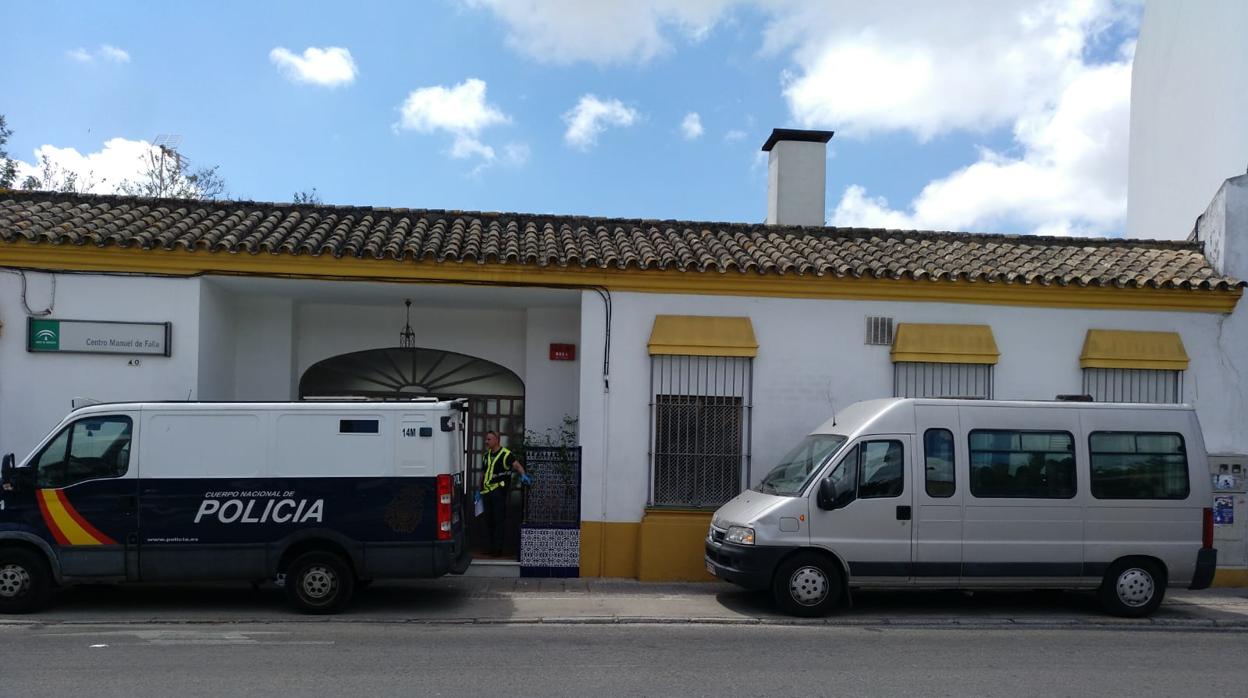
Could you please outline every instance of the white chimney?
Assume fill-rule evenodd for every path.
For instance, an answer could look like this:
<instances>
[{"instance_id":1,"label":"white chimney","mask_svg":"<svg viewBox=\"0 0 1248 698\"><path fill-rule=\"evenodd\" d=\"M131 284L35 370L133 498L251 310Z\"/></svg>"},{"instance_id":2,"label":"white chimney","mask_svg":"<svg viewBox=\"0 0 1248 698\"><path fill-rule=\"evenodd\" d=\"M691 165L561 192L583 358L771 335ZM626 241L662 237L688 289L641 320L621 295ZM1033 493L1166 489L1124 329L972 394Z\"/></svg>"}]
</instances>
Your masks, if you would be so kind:
<instances>
[{"instance_id":1,"label":"white chimney","mask_svg":"<svg viewBox=\"0 0 1248 698\"><path fill-rule=\"evenodd\" d=\"M766 223L770 225L811 226L825 226L826 144L833 136L833 131L774 129L761 150L769 153L768 180L768 212Z\"/></svg>"}]
</instances>

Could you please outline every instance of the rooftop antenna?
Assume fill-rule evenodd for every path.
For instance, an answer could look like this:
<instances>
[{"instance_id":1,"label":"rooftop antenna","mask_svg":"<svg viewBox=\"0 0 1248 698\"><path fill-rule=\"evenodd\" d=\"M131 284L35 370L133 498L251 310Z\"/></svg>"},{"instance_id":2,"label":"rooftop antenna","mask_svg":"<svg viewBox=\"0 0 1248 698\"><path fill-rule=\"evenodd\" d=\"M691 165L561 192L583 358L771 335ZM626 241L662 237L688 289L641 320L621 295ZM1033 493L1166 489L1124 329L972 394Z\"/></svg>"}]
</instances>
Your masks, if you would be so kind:
<instances>
[{"instance_id":1,"label":"rooftop antenna","mask_svg":"<svg viewBox=\"0 0 1248 698\"><path fill-rule=\"evenodd\" d=\"M182 171L184 165L189 161L177 151L182 141L182 136L174 134L158 134L153 140L152 145L160 150L160 160L158 171L159 192L163 195L165 191L165 164L166 158L173 158L178 171Z\"/></svg>"},{"instance_id":2,"label":"rooftop antenna","mask_svg":"<svg viewBox=\"0 0 1248 698\"><path fill-rule=\"evenodd\" d=\"M833 386L833 379L829 377L826 387L826 398L832 410L832 426L836 427L836 405L835 394Z\"/></svg>"}]
</instances>

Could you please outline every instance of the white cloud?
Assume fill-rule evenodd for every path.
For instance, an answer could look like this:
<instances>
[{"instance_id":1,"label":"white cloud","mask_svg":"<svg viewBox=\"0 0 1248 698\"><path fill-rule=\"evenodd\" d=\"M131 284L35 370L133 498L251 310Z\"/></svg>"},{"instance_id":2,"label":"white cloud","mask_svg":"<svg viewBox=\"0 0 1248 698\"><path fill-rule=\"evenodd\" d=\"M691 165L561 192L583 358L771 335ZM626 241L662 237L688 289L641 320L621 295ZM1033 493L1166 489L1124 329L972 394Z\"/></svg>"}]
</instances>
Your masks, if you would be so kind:
<instances>
[{"instance_id":1,"label":"white cloud","mask_svg":"<svg viewBox=\"0 0 1248 698\"><path fill-rule=\"evenodd\" d=\"M640 118L637 111L623 104L620 100L612 98L604 101L592 94L587 94L582 96L576 106L562 116L567 126L564 137L567 144L581 150L587 150L596 144L598 136L610 127L630 127Z\"/></svg>"},{"instance_id":2,"label":"white cloud","mask_svg":"<svg viewBox=\"0 0 1248 698\"><path fill-rule=\"evenodd\" d=\"M99 55L104 59L119 63L128 63L130 60L130 55L122 49L106 44L99 47Z\"/></svg>"},{"instance_id":3,"label":"white cloud","mask_svg":"<svg viewBox=\"0 0 1248 698\"><path fill-rule=\"evenodd\" d=\"M307 47L300 56L283 47L276 47L269 52L270 60L291 81L330 87L351 84L355 79L359 71L349 50L341 47Z\"/></svg>"},{"instance_id":4,"label":"white cloud","mask_svg":"<svg viewBox=\"0 0 1248 698\"><path fill-rule=\"evenodd\" d=\"M98 60L115 63L128 63L131 59L130 55L124 50L108 44L102 44L93 52L81 47L70 50L66 52L67 57L77 62L88 64L93 63Z\"/></svg>"},{"instance_id":5,"label":"white cloud","mask_svg":"<svg viewBox=\"0 0 1248 698\"><path fill-rule=\"evenodd\" d=\"M1130 63L1124 62L1088 67L1072 79L1052 108L1017 119L1013 135L1023 151L1017 157L984 149L975 163L928 183L905 210L892 209L883 198L870 196L864 188L855 185L846 189L831 218L834 225L899 228L974 230L996 230L1003 225L1027 225L1032 233L1055 235L1105 234L1120 229L1125 213L1130 81Z\"/></svg>"},{"instance_id":6,"label":"white cloud","mask_svg":"<svg viewBox=\"0 0 1248 698\"><path fill-rule=\"evenodd\" d=\"M687 140L694 140L700 138L704 132L700 116L697 112L691 112L686 114L681 123L681 130L683 137Z\"/></svg>"},{"instance_id":7,"label":"white cloud","mask_svg":"<svg viewBox=\"0 0 1248 698\"><path fill-rule=\"evenodd\" d=\"M783 94L797 123L809 128L836 128L839 137L862 137L878 131L907 130L924 139L955 129L981 130L1011 125L1017 118L1047 108L1080 69L1089 39L1119 16L1120 11L1107 0L973 0L933 3L913 1L900 10L895 3L857 4L802 3L777 6L765 33L764 49L775 52L790 50L796 69L784 78Z\"/></svg>"},{"instance_id":8,"label":"white cloud","mask_svg":"<svg viewBox=\"0 0 1248 698\"><path fill-rule=\"evenodd\" d=\"M669 30L674 30L688 41L698 41L705 37L719 20L725 9L737 0L461 0L472 8L487 8L508 26L507 43L514 49L540 62L562 64L584 61L605 64L647 61L670 50Z\"/></svg>"},{"instance_id":9,"label":"white cloud","mask_svg":"<svg viewBox=\"0 0 1248 698\"><path fill-rule=\"evenodd\" d=\"M461 159L476 156L488 161L497 157L494 149L478 140L480 133L488 127L509 122L509 117L496 107L486 101L487 84L478 78L470 78L451 88L439 85L420 88L410 93L400 108L402 117L396 127L427 133L442 131L452 134L454 139L450 153L452 157Z\"/></svg>"},{"instance_id":10,"label":"white cloud","mask_svg":"<svg viewBox=\"0 0 1248 698\"><path fill-rule=\"evenodd\" d=\"M724 135L724 141L733 142L743 140L747 135L745 131L738 129L734 129L727 131Z\"/></svg>"},{"instance_id":11,"label":"white cloud","mask_svg":"<svg viewBox=\"0 0 1248 698\"><path fill-rule=\"evenodd\" d=\"M509 143L504 146L504 161L508 164L514 166L522 166L527 163L531 156L531 149L529 145L522 143Z\"/></svg>"},{"instance_id":12,"label":"white cloud","mask_svg":"<svg viewBox=\"0 0 1248 698\"><path fill-rule=\"evenodd\" d=\"M76 175L78 187L85 192L104 194L116 192L124 181L138 179L147 168L146 157L153 145L143 140L131 140L123 138L113 138L105 142L101 150L84 154L73 148L62 148L47 144L35 148L33 162L17 160L19 185L28 175L43 179L44 173L42 163L45 157L56 172L55 176L61 181L70 173Z\"/></svg>"}]
</instances>

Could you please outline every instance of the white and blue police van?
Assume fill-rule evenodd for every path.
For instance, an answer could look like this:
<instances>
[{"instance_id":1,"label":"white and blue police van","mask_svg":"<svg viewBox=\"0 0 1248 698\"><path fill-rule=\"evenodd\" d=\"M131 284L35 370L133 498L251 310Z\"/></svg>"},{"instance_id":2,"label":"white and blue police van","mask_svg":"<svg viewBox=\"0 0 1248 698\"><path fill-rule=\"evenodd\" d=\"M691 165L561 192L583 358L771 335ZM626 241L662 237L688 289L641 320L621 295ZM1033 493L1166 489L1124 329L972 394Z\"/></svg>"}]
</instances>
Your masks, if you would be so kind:
<instances>
[{"instance_id":1,"label":"white and blue police van","mask_svg":"<svg viewBox=\"0 0 1248 698\"><path fill-rule=\"evenodd\" d=\"M0 474L0 613L30 612L45 604L53 587L79 583L236 581L279 583L297 608L307 613L331 613L343 608L361 582L379 579L427 578L465 571L470 562L464 514L464 401L421 400L389 402L209 403L146 403L98 404L75 409L20 463L7 454Z\"/></svg>"}]
</instances>

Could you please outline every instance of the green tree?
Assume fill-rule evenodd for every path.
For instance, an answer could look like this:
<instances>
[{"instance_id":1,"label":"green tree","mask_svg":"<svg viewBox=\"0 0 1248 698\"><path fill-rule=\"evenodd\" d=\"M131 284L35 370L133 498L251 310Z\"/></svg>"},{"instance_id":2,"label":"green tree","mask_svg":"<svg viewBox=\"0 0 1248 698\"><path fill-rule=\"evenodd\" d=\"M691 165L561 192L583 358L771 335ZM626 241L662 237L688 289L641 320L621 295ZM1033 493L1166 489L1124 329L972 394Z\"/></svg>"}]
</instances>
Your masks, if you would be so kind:
<instances>
[{"instance_id":1,"label":"green tree","mask_svg":"<svg viewBox=\"0 0 1248 698\"><path fill-rule=\"evenodd\" d=\"M292 202L298 204L321 205L322 201L316 188L314 187L310 190L306 190L296 191L293 195Z\"/></svg>"},{"instance_id":2,"label":"green tree","mask_svg":"<svg viewBox=\"0 0 1248 698\"><path fill-rule=\"evenodd\" d=\"M7 127L5 116L0 113L0 188L12 188L16 182L17 176L17 168L16 161L10 158L6 148L8 138L12 135L12 131Z\"/></svg>"},{"instance_id":3,"label":"green tree","mask_svg":"<svg viewBox=\"0 0 1248 698\"><path fill-rule=\"evenodd\" d=\"M136 179L123 181L118 188L119 192L126 195L161 198L176 198L198 200L210 200L223 198L226 190L225 182L218 172L218 166L206 167L192 170L188 160L169 147L153 146L143 158L143 169Z\"/></svg>"}]
</instances>

